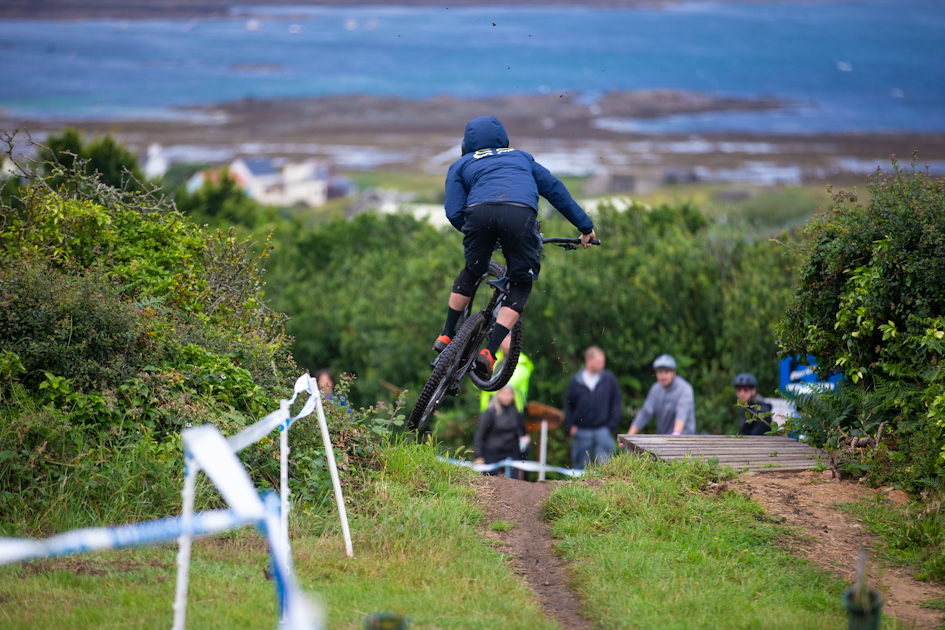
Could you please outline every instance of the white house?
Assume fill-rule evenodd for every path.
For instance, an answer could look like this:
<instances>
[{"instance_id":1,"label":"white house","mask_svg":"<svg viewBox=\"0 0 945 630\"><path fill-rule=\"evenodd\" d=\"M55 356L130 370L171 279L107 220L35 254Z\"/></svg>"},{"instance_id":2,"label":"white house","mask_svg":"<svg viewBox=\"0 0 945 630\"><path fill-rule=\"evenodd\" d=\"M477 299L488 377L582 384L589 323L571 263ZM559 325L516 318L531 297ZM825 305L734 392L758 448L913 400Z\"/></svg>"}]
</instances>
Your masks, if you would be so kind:
<instances>
[{"instance_id":1,"label":"white house","mask_svg":"<svg viewBox=\"0 0 945 630\"><path fill-rule=\"evenodd\" d=\"M330 172L328 165L313 159L298 163L287 163L280 171L275 169L268 158L257 157L255 158L238 158L230 164L229 173L249 195L261 203L282 206L291 206L299 203L315 207L324 205L328 197L328 183Z\"/></svg>"},{"instance_id":2,"label":"white house","mask_svg":"<svg viewBox=\"0 0 945 630\"><path fill-rule=\"evenodd\" d=\"M234 160L229 166L229 174L248 195L261 203L282 206L290 206L302 204L314 207L324 205L329 198L352 195L356 192L356 187L350 180L333 174L330 164L316 159L310 159L295 163L285 163L278 169L268 157L247 157ZM199 172L188 181L187 187L190 193L200 188L209 175L205 172Z\"/></svg>"}]
</instances>

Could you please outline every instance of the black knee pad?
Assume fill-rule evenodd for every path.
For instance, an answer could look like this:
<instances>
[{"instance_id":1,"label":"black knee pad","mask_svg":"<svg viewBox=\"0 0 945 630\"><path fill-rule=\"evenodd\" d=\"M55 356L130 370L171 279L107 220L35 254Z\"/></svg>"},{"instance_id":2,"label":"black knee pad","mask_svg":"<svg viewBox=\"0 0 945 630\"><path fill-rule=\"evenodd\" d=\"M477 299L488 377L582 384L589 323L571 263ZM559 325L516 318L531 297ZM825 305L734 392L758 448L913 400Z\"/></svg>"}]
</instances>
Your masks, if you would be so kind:
<instances>
[{"instance_id":1,"label":"black knee pad","mask_svg":"<svg viewBox=\"0 0 945 630\"><path fill-rule=\"evenodd\" d=\"M517 282L512 281L510 285L509 293L507 297L504 305L521 314L523 311L529 295L532 289L533 281Z\"/></svg>"},{"instance_id":2,"label":"black knee pad","mask_svg":"<svg viewBox=\"0 0 945 630\"><path fill-rule=\"evenodd\" d=\"M455 280L452 290L455 293L468 297L472 296L475 288L476 280L479 276L474 276L465 266Z\"/></svg>"}]
</instances>

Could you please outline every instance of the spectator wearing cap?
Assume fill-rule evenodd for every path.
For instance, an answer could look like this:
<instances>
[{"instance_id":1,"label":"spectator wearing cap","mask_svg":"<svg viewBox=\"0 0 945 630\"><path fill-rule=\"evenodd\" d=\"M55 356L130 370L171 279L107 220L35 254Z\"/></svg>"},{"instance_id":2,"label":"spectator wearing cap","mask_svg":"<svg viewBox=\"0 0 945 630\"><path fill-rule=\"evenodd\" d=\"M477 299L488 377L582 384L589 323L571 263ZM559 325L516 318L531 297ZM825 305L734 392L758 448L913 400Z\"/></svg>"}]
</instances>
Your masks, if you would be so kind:
<instances>
[{"instance_id":1,"label":"spectator wearing cap","mask_svg":"<svg viewBox=\"0 0 945 630\"><path fill-rule=\"evenodd\" d=\"M751 373L740 373L735 378L733 383L740 406L741 419L738 431L738 435L764 435L772 430L771 419L772 405L757 397L757 381Z\"/></svg>"},{"instance_id":2,"label":"spectator wearing cap","mask_svg":"<svg viewBox=\"0 0 945 630\"><path fill-rule=\"evenodd\" d=\"M606 462L612 455L615 448L613 434L618 430L621 417L621 398L618 381L613 373L605 369L606 356L603 350L595 345L585 350L585 368L573 376L567 387L565 405L565 427L572 439L572 464L575 469L584 469L590 461Z\"/></svg>"},{"instance_id":3,"label":"spectator wearing cap","mask_svg":"<svg viewBox=\"0 0 945 630\"><path fill-rule=\"evenodd\" d=\"M657 381L650 389L643 406L635 417L629 431L630 435L638 433L655 417L656 421L656 434L688 435L694 434L696 429L694 410L694 394L692 386L685 380L676 374L676 363L673 357L667 354L658 356L653 365Z\"/></svg>"}]
</instances>

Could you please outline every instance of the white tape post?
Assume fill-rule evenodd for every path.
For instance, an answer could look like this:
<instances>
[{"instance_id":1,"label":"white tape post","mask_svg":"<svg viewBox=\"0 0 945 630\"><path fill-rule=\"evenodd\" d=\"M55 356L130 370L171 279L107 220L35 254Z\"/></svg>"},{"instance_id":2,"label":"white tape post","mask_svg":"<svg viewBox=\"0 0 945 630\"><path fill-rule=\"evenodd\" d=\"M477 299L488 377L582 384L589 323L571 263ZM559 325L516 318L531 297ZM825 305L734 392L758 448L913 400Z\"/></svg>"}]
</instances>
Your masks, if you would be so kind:
<instances>
[{"instance_id":1,"label":"white tape post","mask_svg":"<svg viewBox=\"0 0 945 630\"><path fill-rule=\"evenodd\" d=\"M196 464L185 451L184 476L184 486L182 492L182 511L181 518L185 525L185 531L181 535L178 540L179 551L178 549L177 564L178 569L175 596L175 601L173 606L174 616L172 630L184 630L186 621L186 611L188 591L189 569L191 554L191 537L186 528L192 518L195 500L195 486L197 471Z\"/></svg>"},{"instance_id":2,"label":"white tape post","mask_svg":"<svg viewBox=\"0 0 945 630\"><path fill-rule=\"evenodd\" d=\"M310 415L317 409L337 503L348 556L352 558L353 552L344 503L333 452L321 403L321 396L315 380L306 372L299 377L294 384L292 398L281 400L279 410L271 413L241 432L226 439L226 447L235 454L269 435L276 428L280 428L280 484L279 517L269 531L280 540L278 551L281 563L291 570L292 563L289 533L290 492L288 482L288 461L290 450L288 443L288 431L294 422ZM189 576L190 540L182 535L178 557L178 577L173 630L185 630L187 586ZM192 486L198 470L205 470L202 463L195 461L186 470L184 492L186 496L189 481ZM308 398L298 414L291 417L290 407L302 393L308 393ZM184 513L193 512L193 496L189 503L184 497ZM198 433L190 440L216 440Z\"/></svg>"},{"instance_id":3,"label":"white tape post","mask_svg":"<svg viewBox=\"0 0 945 630\"><path fill-rule=\"evenodd\" d=\"M316 403L317 415L323 438L337 505L341 522L346 550L347 557L353 557L353 549L344 502L330 437L321 399L320 393L316 392L315 399Z\"/></svg>"},{"instance_id":4,"label":"white tape post","mask_svg":"<svg viewBox=\"0 0 945 630\"><path fill-rule=\"evenodd\" d=\"M279 499L271 495L264 503L241 463L217 428L211 424L202 426L182 432L187 466L185 473L184 503L192 508L193 480L198 469L202 469L214 483L231 509L211 511L117 527L83 529L55 536L44 541L20 539L0 539L0 564L36 557L45 557L186 539L188 555L190 537L223 531L253 522L267 538L271 555L277 595L283 612L278 628L289 630L320 630L324 625L318 609L311 606L297 585L285 552L283 539L279 531ZM186 579L183 598L179 603L186 604ZM175 608L175 624L179 617Z\"/></svg>"}]
</instances>

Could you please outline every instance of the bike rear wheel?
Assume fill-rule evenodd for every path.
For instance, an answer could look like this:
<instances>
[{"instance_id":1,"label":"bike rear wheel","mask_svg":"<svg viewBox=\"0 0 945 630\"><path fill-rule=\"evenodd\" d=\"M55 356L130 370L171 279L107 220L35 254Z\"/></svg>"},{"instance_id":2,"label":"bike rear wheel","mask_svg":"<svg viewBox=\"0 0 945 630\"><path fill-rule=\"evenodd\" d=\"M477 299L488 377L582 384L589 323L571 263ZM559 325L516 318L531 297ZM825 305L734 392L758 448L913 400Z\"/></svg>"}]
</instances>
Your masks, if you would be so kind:
<instances>
[{"instance_id":1,"label":"bike rear wheel","mask_svg":"<svg viewBox=\"0 0 945 630\"><path fill-rule=\"evenodd\" d=\"M481 311L473 314L459 330L452 341L440 355L432 373L423 388L408 421L408 428L420 433L425 430L443 400L453 386L458 386L461 369L469 363L482 338L485 319Z\"/></svg>"}]
</instances>

